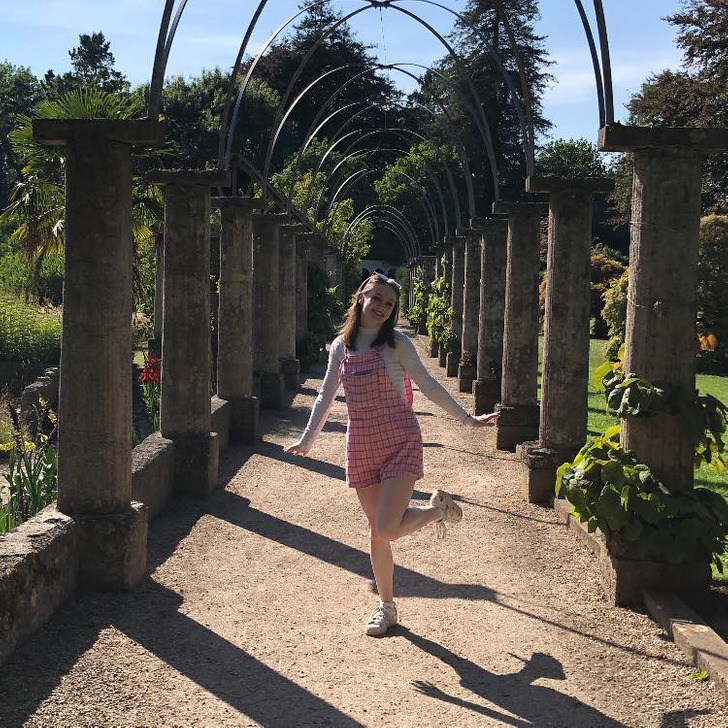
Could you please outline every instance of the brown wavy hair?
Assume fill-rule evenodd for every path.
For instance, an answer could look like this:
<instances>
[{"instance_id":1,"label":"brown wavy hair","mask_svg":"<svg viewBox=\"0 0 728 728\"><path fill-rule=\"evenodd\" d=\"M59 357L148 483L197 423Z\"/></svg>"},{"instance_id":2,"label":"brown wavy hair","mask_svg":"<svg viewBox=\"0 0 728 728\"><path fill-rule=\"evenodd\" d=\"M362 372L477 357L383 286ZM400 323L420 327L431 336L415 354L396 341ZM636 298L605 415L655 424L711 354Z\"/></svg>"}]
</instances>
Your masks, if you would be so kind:
<instances>
[{"instance_id":1,"label":"brown wavy hair","mask_svg":"<svg viewBox=\"0 0 728 728\"><path fill-rule=\"evenodd\" d=\"M347 349L355 350L355 344L361 323L361 316L362 304L360 299L363 294L371 290L378 284L388 284L395 293L395 304L389 317L382 325L378 334L371 344L372 348L386 344L391 347L395 347L394 329L398 320L400 300L401 287L395 280L378 273L374 273L368 278L364 280L353 295L343 323L338 332L343 337L343 342Z\"/></svg>"}]
</instances>

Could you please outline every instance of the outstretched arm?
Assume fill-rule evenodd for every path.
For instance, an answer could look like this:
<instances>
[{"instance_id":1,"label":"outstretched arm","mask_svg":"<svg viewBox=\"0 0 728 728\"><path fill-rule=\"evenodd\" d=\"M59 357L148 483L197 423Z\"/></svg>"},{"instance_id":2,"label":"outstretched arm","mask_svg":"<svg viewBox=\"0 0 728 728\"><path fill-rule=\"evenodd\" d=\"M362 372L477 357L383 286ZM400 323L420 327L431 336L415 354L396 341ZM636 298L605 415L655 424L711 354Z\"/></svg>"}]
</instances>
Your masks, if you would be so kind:
<instances>
[{"instance_id":1,"label":"outstretched arm","mask_svg":"<svg viewBox=\"0 0 728 728\"><path fill-rule=\"evenodd\" d=\"M498 414L494 413L477 416L470 415L452 396L428 371L420 358L413 342L405 336L400 336L397 341L397 349L399 349L399 359L402 366L426 397L463 424L474 426L483 426L495 423Z\"/></svg>"},{"instance_id":2,"label":"outstretched arm","mask_svg":"<svg viewBox=\"0 0 728 728\"><path fill-rule=\"evenodd\" d=\"M338 338L330 348L327 370L310 415L308 423L301 437L297 442L285 449L286 452L295 455L306 456L320 433L328 417L334 399L339 386L338 372L343 356L344 346Z\"/></svg>"}]
</instances>

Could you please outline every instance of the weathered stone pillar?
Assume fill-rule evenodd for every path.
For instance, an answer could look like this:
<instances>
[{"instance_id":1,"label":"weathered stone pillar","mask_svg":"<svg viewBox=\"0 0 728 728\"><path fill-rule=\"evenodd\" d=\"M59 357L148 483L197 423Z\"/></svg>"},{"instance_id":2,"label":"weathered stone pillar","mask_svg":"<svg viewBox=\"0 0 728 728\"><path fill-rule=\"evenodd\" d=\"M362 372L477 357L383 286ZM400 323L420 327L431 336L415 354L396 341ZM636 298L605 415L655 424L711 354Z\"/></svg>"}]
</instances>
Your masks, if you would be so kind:
<instances>
[{"instance_id":1,"label":"weathered stone pillar","mask_svg":"<svg viewBox=\"0 0 728 728\"><path fill-rule=\"evenodd\" d=\"M313 234L308 232L297 232L296 237L296 343L298 347L304 345L308 335L308 272L309 250Z\"/></svg>"},{"instance_id":2,"label":"weathered stone pillar","mask_svg":"<svg viewBox=\"0 0 728 728\"><path fill-rule=\"evenodd\" d=\"M494 214L508 214L507 264L503 340L503 360L500 403L495 408L501 414L497 422L496 447L502 450L512 450L520 443L538 438L540 410L537 397L539 308L538 295L540 256L540 218L548 214L548 205L539 203L497 202L493 206Z\"/></svg>"},{"instance_id":3,"label":"weathered stone pillar","mask_svg":"<svg viewBox=\"0 0 728 728\"><path fill-rule=\"evenodd\" d=\"M253 394L253 244L252 221L253 213L262 209L263 201L259 199L236 197L214 197L212 201L213 206L221 209L220 260L220 283L218 327L217 391L218 397L229 402L231 410L230 441L254 445L259 439L259 401Z\"/></svg>"},{"instance_id":4,"label":"weathered stone pillar","mask_svg":"<svg viewBox=\"0 0 728 728\"><path fill-rule=\"evenodd\" d=\"M164 289L164 322L162 352L162 393L160 413L161 434L174 442L175 471L174 486L178 492L202 495L210 493L217 485L219 455L217 433L211 433L211 421L210 274L210 187L229 185L229 173L221 170L156 170L146 174L149 182L165 186Z\"/></svg>"},{"instance_id":5,"label":"weathered stone pillar","mask_svg":"<svg viewBox=\"0 0 728 728\"><path fill-rule=\"evenodd\" d=\"M464 237L463 290L463 306L461 330L461 358L458 370L459 392L471 392L476 375L480 306L481 278L481 239L482 235L479 229L468 228L457 230L458 236Z\"/></svg>"},{"instance_id":6,"label":"weathered stone pillar","mask_svg":"<svg viewBox=\"0 0 728 728\"><path fill-rule=\"evenodd\" d=\"M263 409L282 409L284 401L284 379L280 370L278 333L280 304L279 297L279 229L286 216L278 214L255 214L253 218L254 261L255 337L255 350L257 354L257 367L260 379L260 404Z\"/></svg>"},{"instance_id":7,"label":"weathered stone pillar","mask_svg":"<svg viewBox=\"0 0 728 728\"><path fill-rule=\"evenodd\" d=\"M132 147L160 146L163 132L157 122L104 120L33 120L33 138L43 144L64 146L66 176L64 306L60 378L58 465L58 509L76 520L80 542L79 581L85 588L130 589L146 574L147 509L143 504L132 502L131 462L132 396L130 372L132 295Z\"/></svg>"},{"instance_id":8,"label":"weathered stone pillar","mask_svg":"<svg viewBox=\"0 0 728 728\"><path fill-rule=\"evenodd\" d=\"M728 129L686 129L623 127L612 126L600 130L599 145L601 150L634 152L634 175L627 317L625 370L660 386L677 389L690 396L695 389L695 364L694 345L696 338L697 278L702 169L705 154L728 150ZM693 488L693 446L686 435L682 415L661 412L647 418L624 417L621 424L621 446L634 452L671 491L687 490ZM616 604L625 604L641 599L642 589L693 591L707 586L710 573L708 560L673 564L645 561L639 554L622 552L608 539L610 569L603 569L603 583L609 599Z\"/></svg>"},{"instance_id":9,"label":"weathered stone pillar","mask_svg":"<svg viewBox=\"0 0 728 728\"><path fill-rule=\"evenodd\" d=\"M280 225L279 232L279 355L281 371L284 378L284 384L287 389L296 389L299 383L300 363L296 355L296 236L301 227L299 223Z\"/></svg>"},{"instance_id":10,"label":"weathered stone pillar","mask_svg":"<svg viewBox=\"0 0 728 728\"><path fill-rule=\"evenodd\" d=\"M531 503L548 501L553 494L556 468L562 463L572 459L586 440L587 416L590 308L590 256L593 194L608 193L613 187L613 180L595 179L531 178L527 180L527 192L549 192L549 231L543 369L539 437L538 442L525 442L522 447L523 479L523 494Z\"/></svg>"},{"instance_id":11,"label":"weathered stone pillar","mask_svg":"<svg viewBox=\"0 0 728 728\"><path fill-rule=\"evenodd\" d=\"M478 219L471 222L473 227L481 228L481 242L479 264L480 281L479 296L479 316L477 370L477 379L473 385L475 414L491 413L500 399L502 369L506 263L507 249L507 221L498 219Z\"/></svg>"},{"instance_id":12,"label":"weathered stone pillar","mask_svg":"<svg viewBox=\"0 0 728 728\"><path fill-rule=\"evenodd\" d=\"M449 378L457 376L462 348L462 325L464 282L464 250L465 238L458 236L447 236L446 240L452 245L452 276L451 305L453 312L452 326L457 338L456 351L448 352L447 357L446 374Z\"/></svg>"}]
</instances>

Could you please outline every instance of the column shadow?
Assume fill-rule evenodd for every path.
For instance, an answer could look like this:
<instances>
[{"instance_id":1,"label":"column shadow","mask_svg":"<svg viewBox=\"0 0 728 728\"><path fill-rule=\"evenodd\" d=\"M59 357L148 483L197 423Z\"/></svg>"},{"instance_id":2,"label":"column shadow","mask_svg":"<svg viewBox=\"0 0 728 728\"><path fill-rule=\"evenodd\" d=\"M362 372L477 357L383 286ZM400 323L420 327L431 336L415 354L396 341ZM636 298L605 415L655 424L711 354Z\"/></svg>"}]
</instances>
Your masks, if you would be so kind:
<instances>
[{"instance_id":1,"label":"column shadow","mask_svg":"<svg viewBox=\"0 0 728 728\"><path fill-rule=\"evenodd\" d=\"M365 552L313 531L251 507L248 500L228 491L223 491L210 503L206 513L232 524L357 575L369 581L374 589L369 555ZM494 591L482 585L473 583L453 584L442 582L407 568L395 566L396 591L403 596L416 596L426 598L450 598L494 601L496 596Z\"/></svg>"},{"instance_id":2,"label":"column shadow","mask_svg":"<svg viewBox=\"0 0 728 728\"><path fill-rule=\"evenodd\" d=\"M309 457L302 457L288 454L284 450L283 446L276 443L264 441L259 444L256 448L256 452L261 455L330 477L345 482L346 478L344 469L340 466L322 461Z\"/></svg>"}]
</instances>

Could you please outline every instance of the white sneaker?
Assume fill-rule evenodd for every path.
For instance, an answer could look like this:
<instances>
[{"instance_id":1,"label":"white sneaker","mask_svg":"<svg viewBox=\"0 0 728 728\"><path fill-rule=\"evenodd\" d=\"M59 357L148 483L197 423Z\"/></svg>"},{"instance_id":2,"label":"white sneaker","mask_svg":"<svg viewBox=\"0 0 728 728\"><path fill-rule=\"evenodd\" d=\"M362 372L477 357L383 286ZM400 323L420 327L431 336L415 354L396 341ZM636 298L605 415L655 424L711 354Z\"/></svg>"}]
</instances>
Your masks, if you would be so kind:
<instances>
[{"instance_id":1,"label":"white sneaker","mask_svg":"<svg viewBox=\"0 0 728 728\"><path fill-rule=\"evenodd\" d=\"M398 623L397 610L394 601L382 602L381 600L372 613L366 625L366 634L370 636L380 636L385 634L389 628Z\"/></svg>"},{"instance_id":2,"label":"white sneaker","mask_svg":"<svg viewBox=\"0 0 728 728\"><path fill-rule=\"evenodd\" d=\"M436 531L438 540L443 540L446 536L446 523L453 524L461 522L463 514L462 509L454 502L450 494L443 490L437 489L432 494L430 500L430 505L439 509L442 511L442 516L436 523Z\"/></svg>"}]
</instances>

